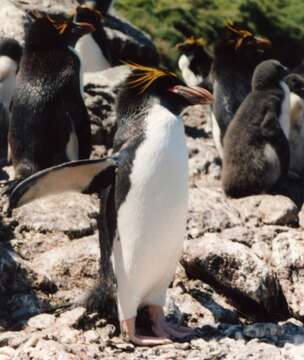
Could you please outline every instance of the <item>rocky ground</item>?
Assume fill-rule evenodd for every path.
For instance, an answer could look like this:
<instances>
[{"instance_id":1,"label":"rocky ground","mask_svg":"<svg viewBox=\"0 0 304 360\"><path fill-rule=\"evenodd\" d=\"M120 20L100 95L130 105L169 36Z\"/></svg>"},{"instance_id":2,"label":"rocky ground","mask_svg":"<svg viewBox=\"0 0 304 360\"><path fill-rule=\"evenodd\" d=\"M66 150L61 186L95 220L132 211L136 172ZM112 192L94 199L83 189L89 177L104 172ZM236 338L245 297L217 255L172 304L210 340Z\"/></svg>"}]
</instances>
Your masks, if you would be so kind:
<instances>
[{"instance_id":1,"label":"rocky ground","mask_svg":"<svg viewBox=\"0 0 304 360\"><path fill-rule=\"evenodd\" d=\"M212 359L304 359L304 210L302 206L302 183L291 180L280 186L276 194L256 196L235 200L227 199L220 187L221 163L212 141L207 107L195 106L187 109L183 115L189 152L190 178L190 195L187 237L181 262L168 293L166 312L170 321L186 324L196 329L194 336L182 342L156 348L137 348L122 341L116 325L94 309L86 309L83 304L84 297L98 285L99 252L97 231L98 201L96 196L68 193L36 201L13 211L11 217L7 212L5 198L0 200L0 360L20 359L25 360L130 359L187 359L191 360ZM128 68L121 66L85 78L85 98L90 114L94 143L93 157L99 157L111 151L115 122L114 103L119 86L128 73ZM1 169L0 176L3 183L13 176L12 167ZM141 328L148 327L143 316Z\"/></svg>"}]
</instances>

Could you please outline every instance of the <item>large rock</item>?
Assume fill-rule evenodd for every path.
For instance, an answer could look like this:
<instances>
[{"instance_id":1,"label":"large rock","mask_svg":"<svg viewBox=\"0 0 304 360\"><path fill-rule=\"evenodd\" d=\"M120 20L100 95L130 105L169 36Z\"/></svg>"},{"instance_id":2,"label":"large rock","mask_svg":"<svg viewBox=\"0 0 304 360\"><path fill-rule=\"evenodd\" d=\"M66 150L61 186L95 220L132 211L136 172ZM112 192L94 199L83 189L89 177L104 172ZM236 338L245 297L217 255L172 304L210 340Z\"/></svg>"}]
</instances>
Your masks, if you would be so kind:
<instances>
[{"instance_id":1,"label":"large rock","mask_svg":"<svg viewBox=\"0 0 304 360\"><path fill-rule=\"evenodd\" d=\"M239 212L227 202L223 196L217 191L206 188L200 188L198 189L194 188L190 190L190 202L188 218L188 234L190 238L196 238L207 232L214 232L233 227L241 224L241 220Z\"/></svg>"},{"instance_id":2,"label":"large rock","mask_svg":"<svg viewBox=\"0 0 304 360\"><path fill-rule=\"evenodd\" d=\"M97 227L97 223L96 219L99 213L98 199L91 196L75 193L63 193L65 194L54 195L41 199L36 200L32 202L14 210L13 215L19 225L16 231L21 232L37 232L48 233L61 232L65 234L71 239L93 234Z\"/></svg>"},{"instance_id":3,"label":"large rock","mask_svg":"<svg viewBox=\"0 0 304 360\"><path fill-rule=\"evenodd\" d=\"M288 312L279 282L275 275L262 260L261 260L248 248L244 245L227 240L220 239L216 234L207 234L203 238L193 241L187 241L185 245L185 252L182 259L182 263L185 268L188 275L192 278L197 278L208 283L224 294L245 313L254 318L283 318L287 316Z\"/></svg>"},{"instance_id":4,"label":"large rock","mask_svg":"<svg viewBox=\"0 0 304 360\"><path fill-rule=\"evenodd\" d=\"M272 246L273 251L272 254L272 261L275 268L282 288L288 304L290 311L294 317L304 321L304 237L302 232L296 231L291 231L291 232L280 234L274 240Z\"/></svg>"}]
</instances>

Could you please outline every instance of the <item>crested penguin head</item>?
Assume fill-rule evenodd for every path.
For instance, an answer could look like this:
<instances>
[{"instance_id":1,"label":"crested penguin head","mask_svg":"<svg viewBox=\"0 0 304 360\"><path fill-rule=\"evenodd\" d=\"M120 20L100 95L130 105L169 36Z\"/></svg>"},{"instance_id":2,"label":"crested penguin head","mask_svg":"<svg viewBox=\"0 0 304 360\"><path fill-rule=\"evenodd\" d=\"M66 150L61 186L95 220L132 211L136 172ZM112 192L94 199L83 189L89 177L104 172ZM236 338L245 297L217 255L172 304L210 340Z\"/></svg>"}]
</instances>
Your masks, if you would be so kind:
<instances>
[{"instance_id":1,"label":"crested penguin head","mask_svg":"<svg viewBox=\"0 0 304 360\"><path fill-rule=\"evenodd\" d=\"M279 61L271 59L272 60L267 60L260 63L256 68L253 75L252 82L252 88L255 90L265 90L271 88L278 87L282 83L289 72L288 68L282 65Z\"/></svg>"},{"instance_id":2,"label":"crested penguin head","mask_svg":"<svg viewBox=\"0 0 304 360\"><path fill-rule=\"evenodd\" d=\"M17 65L19 64L21 59L22 53L22 48L18 41L14 39L10 38L3 38L1 39L0 40L0 56L6 56L10 58L14 61L15 61Z\"/></svg>"},{"instance_id":3,"label":"crested penguin head","mask_svg":"<svg viewBox=\"0 0 304 360\"><path fill-rule=\"evenodd\" d=\"M196 38L193 36L187 38L182 42L177 44L176 47L179 50L187 55L197 51L198 50L204 50L204 49L206 45L206 41L202 38Z\"/></svg>"},{"instance_id":4,"label":"crested penguin head","mask_svg":"<svg viewBox=\"0 0 304 360\"><path fill-rule=\"evenodd\" d=\"M120 100L130 107L138 108L140 104L145 103L149 104L158 103L164 106L174 114L179 115L185 107L190 105L211 103L214 100L212 94L206 89L199 87L187 87L184 82L177 77L175 73L156 68L152 68L132 63L127 64L131 67L132 72L127 79L120 93Z\"/></svg>"},{"instance_id":5,"label":"crested penguin head","mask_svg":"<svg viewBox=\"0 0 304 360\"><path fill-rule=\"evenodd\" d=\"M77 40L82 36L88 33L95 31L98 23L100 23L101 15L98 11L90 9L85 6L78 6L74 15L66 18L60 18L35 11L29 14L33 20L26 37L26 48L43 48L60 47L66 45L74 46Z\"/></svg>"},{"instance_id":6,"label":"crested penguin head","mask_svg":"<svg viewBox=\"0 0 304 360\"><path fill-rule=\"evenodd\" d=\"M241 28L235 25L229 24L227 26L227 33L225 37L216 44L215 49L215 53L219 55L233 58L238 57L245 62L253 57L260 56L264 53L268 51L271 46L271 42L267 39L255 36L254 34L247 30Z\"/></svg>"}]
</instances>

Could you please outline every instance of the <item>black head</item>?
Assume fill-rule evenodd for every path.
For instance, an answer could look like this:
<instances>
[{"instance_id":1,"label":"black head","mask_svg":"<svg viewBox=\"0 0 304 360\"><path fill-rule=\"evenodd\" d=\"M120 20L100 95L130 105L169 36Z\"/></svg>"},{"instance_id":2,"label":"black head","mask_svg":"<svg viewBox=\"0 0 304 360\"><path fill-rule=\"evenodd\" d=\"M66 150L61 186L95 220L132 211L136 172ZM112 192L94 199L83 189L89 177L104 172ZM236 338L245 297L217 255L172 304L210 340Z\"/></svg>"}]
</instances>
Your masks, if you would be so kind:
<instances>
[{"instance_id":1,"label":"black head","mask_svg":"<svg viewBox=\"0 0 304 360\"><path fill-rule=\"evenodd\" d=\"M286 77L286 81L288 85L290 90L299 96L304 99L304 78L302 75L293 73Z\"/></svg>"},{"instance_id":2,"label":"black head","mask_svg":"<svg viewBox=\"0 0 304 360\"><path fill-rule=\"evenodd\" d=\"M100 12L90 7L82 5L77 7L74 15L70 20L63 24L63 26L59 30L62 36L66 42L70 45L74 46L79 38L87 34L95 31L100 26L101 22L102 16Z\"/></svg>"},{"instance_id":3,"label":"black head","mask_svg":"<svg viewBox=\"0 0 304 360\"><path fill-rule=\"evenodd\" d=\"M186 86L183 81L178 78L174 73L159 69L147 67L135 64L128 64L132 69L132 73L127 79L120 94L120 98L124 98L124 103L137 104L154 99L160 102L169 108L169 110L176 114L179 114L183 108L192 104L198 104L211 103L213 99L212 94L204 88L196 87L191 88Z\"/></svg>"},{"instance_id":4,"label":"black head","mask_svg":"<svg viewBox=\"0 0 304 360\"><path fill-rule=\"evenodd\" d=\"M227 25L227 30L226 34L223 39L219 41L215 47L215 53L222 56L226 54L228 58L228 56L234 57L238 57L246 61L253 56L260 55L267 51L271 46L271 42L267 39L258 37L249 31L241 28L235 25Z\"/></svg>"},{"instance_id":5,"label":"black head","mask_svg":"<svg viewBox=\"0 0 304 360\"><path fill-rule=\"evenodd\" d=\"M12 59L18 64L19 64L22 54L22 48L18 41L14 39L10 38L4 38L0 39L0 56L6 56Z\"/></svg>"},{"instance_id":6,"label":"black head","mask_svg":"<svg viewBox=\"0 0 304 360\"><path fill-rule=\"evenodd\" d=\"M266 60L259 64L256 68L253 75L252 84L252 88L255 90L263 90L280 86L280 84L285 78L289 72L288 68L282 65L279 61L275 60Z\"/></svg>"},{"instance_id":7,"label":"black head","mask_svg":"<svg viewBox=\"0 0 304 360\"><path fill-rule=\"evenodd\" d=\"M94 9L105 15L107 14L114 0L77 0L80 5L88 7L92 9Z\"/></svg>"}]
</instances>

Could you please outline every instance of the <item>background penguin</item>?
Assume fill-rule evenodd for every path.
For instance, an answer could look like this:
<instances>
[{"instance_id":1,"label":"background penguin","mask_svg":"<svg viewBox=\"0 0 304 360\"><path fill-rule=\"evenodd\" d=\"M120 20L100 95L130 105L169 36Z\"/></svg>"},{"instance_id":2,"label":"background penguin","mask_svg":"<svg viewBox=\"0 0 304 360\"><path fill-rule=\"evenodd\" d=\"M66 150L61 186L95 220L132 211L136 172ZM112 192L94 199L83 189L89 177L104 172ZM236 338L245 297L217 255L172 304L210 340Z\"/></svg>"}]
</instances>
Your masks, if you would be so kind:
<instances>
[{"instance_id":1,"label":"background penguin","mask_svg":"<svg viewBox=\"0 0 304 360\"><path fill-rule=\"evenodd\" d=\"M102 71L111 67L110 59L111 59L110 51L108 43L108 39L103 25L100 20L98 23L94 32L86 34L79 39L76 44L75 48L79 55L81 60L83 72L95 72ZM107 14L111 5L112 1L105 1L90 0L82 2L82 7L86 7L90 9L93 9L101 14Z\"/></svg>"},{"instance_id":2,"label":"background penguin","mask_svg":"<svg viewBox=\"0 0 304 360\"><path fill-rule=\"evenodd\" d=\"M229 126L224 139L224 155L222 177L222 182L225 193L229 196L236 198L261 193L269 190L276 184L280 177L288 174L289 156L289 146L288 142L289 126L289 90L287 85L283 80L287 73L287 69L275 60L267 60L258 65L254 73L252 83L252 91L243 102Z\"/></svg>"},{"instance_id":3,"label":"background penguin","mask_svg":"<svg viewBox=\"0 0 304 360\"><path fill-rule=\"evenodd\" d=\"M91 146L91 138L88 114L81 93L82 89L80 71L80 61L72 47L80 36L95 29L94 24L100 20L96 13L86 11L79 9L73 20L61 23L57 23L49 17L41 17L35 20L30 28L25 40L24 54L21 62L18 76L16 93L13 100L12 115L9 131L9 141L15 173L18 178L28 176L35 172L53 165L71 160L75 160L89 157Z\"/></svg>"},{"instance_id":4,"label":"background penguin","mask_svg":"<svg viewBox=\"0 0 304 360\"><path fill-rule=\"evenodd\" d=\"M232 26L228 25L229 34L223 39L216 44L214 52L214 60L212 68L212 74L214 81L214 101L212 119L212 130L214 141L221 158L223 157L223 151L222 146L224 135L229 124L242 102L251 90L251 81L253 72L257 64L264 60L268 57L266 50L271 44L268 40L256 37L248 31Z\"/></svg>"},{"instance_id":5,"label":"background penguin","mask_svg":"<svg viewBox=\"0 0 304 360\"><path fill-rule=\"evenodd\" d=\"M210 54L206 51L205 46L206 45L203 39L199 38L194 38L193 36L186 39L183 43L177 44L177 47L182 54L179 59L178 62L179 69L181 70L183 78L185 82L188 86L197 86L201 85L211 90L212 90L212 85L210 79L208 78L210 71L212 62L212 58Z\"/></svg>"},{"instance_id":6,"label":"background penguin","mask_svg":"<svg viewBox=\"0 0 304 360\"><path fill-rule=\"evenodd\" d=\"M19 43L15 40L11 38L1 38L0 41L0 158L7 160L8 141L7 139L9 123L9 111L13 94L14 94L16 86L16 76L22 54L22 48Z\"/></svg>"},{"instance_id":7,"label":"background penguin","mask_svg":"<svg viewBox=\"0 0 304 360\"><path fill-rule=\"evenodd\" d=\"M302 70L299 68L293 71L287 78L286 80L290 90L290 132L289 136L290 154L290 159L289 174L293 177L303 177L304 173L304 78L299 72L293 72Z\"/></svg>"},{"instance_id":8,"label":"background penguin","mask_svg":"<svg viewBox=\"0 0 304 360\"><path fill-rule=\"evenodd\" d=\"M170 336L183 338L191 329L178 327L166 322L163 311L167 289L173 277L182 249L186 227L188 200L188 157L183 124L179 114L189 104L211 102L212 96L208 91L201 88L188 88L171 73L156 69L133 65L133 71L120 91L117 104L118 129L115 137L114 146L115 155L110 159L73 162L41 172L27 179L15 188L11 196L11 207L18 206L49 193L63 191L69 189L88 193L101 190L111 184L106 193L106 202L102 201L104 210L103 223L105 230L100 242L102 255L109 252L106 248L113 248L114 271L117 281L117 296L122 332L130 341L140 345L154 345L167 343ZM153 331L157 337L143 337L136 335L135 320L138 308L148 305L148 312L151 318Z\"/></svg>"}]
</instances>

